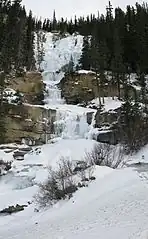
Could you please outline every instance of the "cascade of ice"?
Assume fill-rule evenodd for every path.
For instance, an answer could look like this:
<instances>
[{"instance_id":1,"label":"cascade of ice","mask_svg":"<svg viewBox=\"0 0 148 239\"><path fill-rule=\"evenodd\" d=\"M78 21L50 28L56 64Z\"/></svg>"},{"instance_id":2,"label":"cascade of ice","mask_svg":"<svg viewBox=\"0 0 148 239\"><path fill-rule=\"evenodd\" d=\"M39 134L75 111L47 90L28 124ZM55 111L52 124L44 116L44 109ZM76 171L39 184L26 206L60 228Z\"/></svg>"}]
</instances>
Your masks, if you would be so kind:
<instances>
[{"instance_id":1,"label":"cascade of ice","mask_svg":"<svg viewBox=\"0 0 148 239\"><path fill-rule=\"evenodd\" d=\"M47 71L43 73L44 84L45 82L46 86L46 90L45 103L48 108L56 109L56 121L54 122L55 136L58 137L74 139L77 138L85 138L89 130L89 126L87 122L87 113L81 112L82 111L73 110L73 107L64 103L64 99L61 98L61 91L57 86L57 85L60 81L64 75L63 71L62 73L48 72Z\"/></svg>"},{"instance_id":2,"label":"cascade of ice","mask_svg":"<svg viewBox=\"0 0 148 239\"><path fill-rule=\"evenodd\" d=\"M87 131L88 133L89 127L87 123L87 115L83 113L84 114L80 114L64 111L66 112L58 110L57 113L57 119L55 122L55 130L56 136L61 136L61 137L66 139L69 138L73 139L78 138L85 138Z\"/></svg>"},{"instance_id":3,"label":"cascade of ice","mask_svg":"<svg viewBox=\"0 0 148 239\"><path fill-rule=\"evenodd\" d=\"M62 104L64 103L64 99L61 98L61 91L57 86L57 85L60 81L64 75L63 73L50 72L47 72L43 73L43 75L44 83L46 84L46 88L45 103L49 106L57 105L58 104Z\"/></svg>"},{"instance_id":4,"label":"cascade of ice","mask_svg":"<svg viewBox=\"0 0 148 239\"><path fill-rule=\"evenodd\" d=\"M55 42L54 36L51 32L45 36L47 40L44 46L45 51L44 62L41 64L44 70L43 77L44 83L46 84L46 88L45 103L47 107L56 110L56 119L54 123L55 133L56 137L69 138L73 139L74 138L84 138L89 131L89 127L87 123L87 111L79 108L80 107L65 104L64 100L61 96L61 90L56 86L61 80L64 76L64 72L62 70L64 66L68 65L72 56L75 66L76 66L80 57L83 43L83 37L79 35L75 35L66 37L62 39L58 38Z\"/></svg>"}]
</instances>

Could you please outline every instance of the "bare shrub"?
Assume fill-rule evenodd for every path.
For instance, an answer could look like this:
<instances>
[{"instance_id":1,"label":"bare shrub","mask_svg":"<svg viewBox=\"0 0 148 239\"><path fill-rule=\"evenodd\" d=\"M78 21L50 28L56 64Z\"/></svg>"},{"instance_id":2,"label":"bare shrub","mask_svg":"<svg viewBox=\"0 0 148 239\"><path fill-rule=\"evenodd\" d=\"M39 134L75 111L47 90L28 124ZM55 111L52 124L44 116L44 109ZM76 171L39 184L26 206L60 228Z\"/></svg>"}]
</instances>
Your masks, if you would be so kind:
<instances>
[{"instance_id":1,"label":"bare shrub","mask_svg":"<svg viewBox=\"0 0 148 239\"><path fill-rule=\"evenodd\" d=\"M88 181L93 177L94 173L94 166L95 168L94 160L93 162L91 157L85 157L84 161L85 163L85 168L80 168L82 169L77 172L77 173L81 180L82 181ZM87 156L87 153L86 154Z\"/></svg>"},{"instance_id":2,"label":"bare shrub","mask_svg":"<svg viewBox=\"0 0 148 239\"><path fill-rule=\"evenodd\" d=\"M93 177L94 173L94 165L93 165L89 167L88 168L86 171L89 179L91 179Z\"/></svg>"},{"instance_id":3,"label":"bare shrub","mask_svg":"<svg viewBox=\"0 0 148 239\"><path fill-rule=\"evenodd\" d=\"M121 147L117 147L107 144L97 143L91 151L86 153L85 156L86 160L88 160L93 164L101 166L107 166L115 169L121 165L122 165L123 161L123 154L122 149Z\"/></svg>"},{"instance_id":4,"label":"bare shrub","mask_svg":"<svg viewBox=\"0 0 148 239\"><path fill-rule=\"evenodd\" d=\"M86 171L84 170L80 170L82 171L78 171L77 174L79 177L81 181L86 181L87 175L86 176Z\"/></svg>"},{"instance_id":5,"label":"bare shrub","mask_svg":"<svg viewBox=\"0 0 148 239\"><path fill-rule=\"evenodd\" d=\"M42 184L39 185L40 189L38 194L35 197L37 203L42 207L44 207L48 205L52 205L58 201L59 200L67 198L70 198L72 195L77 189L75 182L74 183L73 172L72 163L68 160L62 157L58 163L57 165L57 169L55 170L53 170L50 166L48 173L48 178L46 182Z\"/></svg>"}]
</instances>

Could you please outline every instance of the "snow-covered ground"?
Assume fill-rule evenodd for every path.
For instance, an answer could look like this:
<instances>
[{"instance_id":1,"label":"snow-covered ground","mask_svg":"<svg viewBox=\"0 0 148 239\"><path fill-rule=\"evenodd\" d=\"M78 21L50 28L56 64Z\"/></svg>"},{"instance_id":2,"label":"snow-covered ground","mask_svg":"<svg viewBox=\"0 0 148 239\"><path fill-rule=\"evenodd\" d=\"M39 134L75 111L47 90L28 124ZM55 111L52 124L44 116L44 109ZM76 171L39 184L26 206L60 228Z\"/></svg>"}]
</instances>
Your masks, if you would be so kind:
<instances>
[{"instance_id":1,"label":"snow-covered ground","mask_svg":"<svg viewBox=\"0 0 148 239\"><path fill-rule=\"evenodd\" d=\"M63 140L59 138L56 143L44 145L30 152L29 154L25 155L25 161L18 161L13 159L13 153L6 153L2 150L0 150L0 158L6 161L12 161L12 168L9 173L5 176L1 176L0 187L0 210L10 205L14 205L17 203L23 204L27 204L28 201L32 200L32 197L38 189L37 184L42 182L47 179L48 171L48 166L56 167L56 164L62 156L74 161L84 160L83 159L85 153L91 150L95 142L91 140L80 139L74 140ZM0 216L0 220L2 219Z\"/></svg>"},{"instance_id":2,"label":"snow-covered ground","mask_svg":"<svg viewBox=\"0 0 148 239\"><path fill-rule=\"evenodd\" d=\"M147 222L148 212L147 198L148 192L148 185L146 181L141 181L137 173L130 169L114 170L104 167L97 167L96 174L97 178L95 182L93 182L86 188L81 189L75 193L73 198L68 201L58 203L54 207L44 211L38 212L33 212L33 206L28 207L25 211L12 216L2 217L0 219L0 239L6 238L17 239L21 237L23 239L29 239L38 238L45 239L49 238L54 239L79 239L83 238L88 239L92 238L95 239L101 238L102 239L112 239L116 238L127 239L147 239L146 235L148 230L148 226ZM26 190L26 196L31 192Z\"/></svg>"},{"instance_id":3,"label":"snow-covered ground","mask_svg":"<svg viewBox=\"0 0 148 239\"><path fill-rule=\"evenodd\" d=\"M114 170L109 168L96 166L95 171L96 180L90 183L87 187L79 189L70 200L57 203L51 208L38 212L35 210L36 206L33 197L38 190L38 183L42 182L47 179L48 171L48 166L56 167L56 162L63 156L74 161L83 160L86 151L90 151L95 143L95 141L86 138L91 134L92 126L89 127L86 121L86 113L95 111L86 108L64 104L60 91L56 86L63 76L63 72L59 72L62 66L68 63L72 54L72 56L76 65L80 56L83 40L82 36L68 36L62 39L57 40L53 39L53 34L48 33L45 45L45 60L43 64L45 71L43 75L47 88L46 103L45 107L51 108L57 110L56 125L56 136L51 143L33 149L33 151L26 155L24 161L14 161L12 152L6 153L0 149L0 158L6 161L13 161L11 170L7 175L0 177L0 210L12 205L19 204L24 204L29 205L22 212L8 216L0 216L0 239L35 239L99 239L148 239L148 233L148 173L145 172L144 177L131 167ZM122 104L116 100L106 99L105 102L104 110L116 109ZM137 162L141 160L142 155L145 155L145 162L148 156L148 147L145 147L137 154L131 158Z\"/></svg>"},{"instance_id":4,"label":"snow-covered ground","mask_svg":"<svg viewBox=\"0 0 148 239\"><path fill-rule=\"evenodd\" d=\"M114 99L111 97L104 97L104 104L102 103L102 99L101 98L101 103L103 104L103 111L105 112L112 111L116 109L120 108L123 103L124 102L120 100L116 97L114 97ZM98 107L100 106L99 98L95 98L97 99L93 99L90 103L90 107L92 105Z\"/></svg>"}]
</instances>

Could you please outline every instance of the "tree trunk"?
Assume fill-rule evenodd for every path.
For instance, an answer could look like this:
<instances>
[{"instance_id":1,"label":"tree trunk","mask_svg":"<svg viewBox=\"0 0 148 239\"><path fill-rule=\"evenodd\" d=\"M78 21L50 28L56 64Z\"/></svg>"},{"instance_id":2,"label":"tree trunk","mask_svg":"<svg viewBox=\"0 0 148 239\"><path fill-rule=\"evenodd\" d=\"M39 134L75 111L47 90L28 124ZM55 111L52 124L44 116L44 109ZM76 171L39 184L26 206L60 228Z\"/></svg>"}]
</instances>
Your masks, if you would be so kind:
<instances>
[{"instance_id":1,"label":"tree trunk","mask_svg":"<svg viewBox=\"0 0 148 239\"><path fill-rule=\"evenodd\" d=\"M121 97L120 84L120 77L118 73L117 76L117 82L118 94L118 98L120 101Z\"/></svg>"}]
</instances>

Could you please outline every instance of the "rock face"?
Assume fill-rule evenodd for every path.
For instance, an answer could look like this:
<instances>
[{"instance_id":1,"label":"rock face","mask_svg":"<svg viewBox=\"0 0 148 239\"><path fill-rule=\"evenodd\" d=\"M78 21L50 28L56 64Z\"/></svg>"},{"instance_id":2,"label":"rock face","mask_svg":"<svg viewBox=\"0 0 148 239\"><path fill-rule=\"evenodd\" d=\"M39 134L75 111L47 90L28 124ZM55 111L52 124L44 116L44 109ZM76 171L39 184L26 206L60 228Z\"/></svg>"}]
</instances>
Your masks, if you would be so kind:
<instances>
[{"instance_id":1,"label":"rock face","mask_svg":"<svg viewBox=\"0 0 148 239\"><path fill-rule=\"evenodd\" d=\"M7 102L5 107L7 110L5 120L5 128L7 129L5 135L5 143L12 143L14 142L19 143L23 142L31 146L34 145L38 145L47 142L53 132L53 124L56 114L55 110L47 110L42 106L44 98L45 85L44 85L41 73L37 72L28 72L21 75L22 76L16 77L11 76L7 80L7 89L11 89L9 91L13 92L13 91L21 94L21 102L14 104ZM23 159L23 155L19 157ZM13 94L12 97L13 99Z\"/></svg>"},{"instance_id":2,"label":"rock face","mask_svg":"<svg viewBox=\"0 0 148 239\"><path fill-rule=\"evenodd\" d=\"M62 93L62 97L64 97L66 101L66 103L71 104L78 104L82 103L84 104L98 97L98 96L103 97L110 97L115 96L113 97L118 97L118 92L117 85L113 85L109 79L109 76L106 76L107 83L103 86L99 86L98 84L98 80L96 80L96 74L93 72L88 72L82 71L81 73L77 72L71 74L67 74L62 80L59 84L59 86L61 89ZM132 97L133 96L135 95L135 91L132 87L129 89L129 93ZM122 98L124 95L124 91L121 85L120 93Z\"/></svg>"},{"instance_id":3,"label":"rock face","mask_svg":"<svg viewBox=\"0 0 148 239\"><path fill-rule=\"evenodd\" d=\"M92 122L93 114L95 113L91 112L88 112L87 115L87 123L90 125Z\"/></svg>"},{"instance_id":4,"label":"rock face","mask_svg":"<svg viewBox=\"0 0 148 239\"><path fill-rule=\"evenodd\" d=\"M116 145L118 142L118 134L116 130L109 130L107 131L100 133L102 132L100 132L97 137L97 141L103 143L107 143L112 145Z\"/></svg>"},{"instance_id":5,"label":"rock face","mask_svg":"<svg viewBox=\"0 0 148 239\"><path fill-rule=\"evenodd\" d=\"M119 141L119 133L118 126L120 118L121 113L121 109L119 108L113 111L103 112L100 110L97 111L95 118L96 123L95 127L98 128L98 133L96 138L98 142L105 143L113 144L114 145L118 143Z\"/></svg>"},{"instance_id":6,"label":"rock face","mask_svg":"<svg viewBox=\"0 0 148 239\"><path fill-rule=\"evenodd\" d=\"M120 108L113 111L103 112L100 111L102 110L98 110L95 117L96 123L95 127L100 128L98 127L109 126L114 125L118 120L120 116Z\"/></svg>"},{"instance_id":7,"label":"rock face","mask_svg":"<svg viewBox=\"0 0 148 239\"><path fill-rule=\"evenodd\" d=\"M94 92L94 87L92 87L96 84L95 75L96 74L83 74L73 73L73 74L65 76L60 83L59 86L61 88L62 92L62 97L64 97L66 101L66 103L71 104L76 104L89 101L93 99L96 94L96 92ZM94 81L94 84L91 83Z\"/></svg>"},{"instance_id":8,"label":"rock face","mask_svg":"<svg viewBox=\"0 0 148 239\"><path fill-rule=\"evenodd\" d=\"M43 104L44 97L45 85L44 85L41 73L37 72L27 72L27 73L20 77L15 77L11 78L8 82L8 87L23 94L23 99L22 99L24 103L34 104L38 105Z\"/></svg>"},{"instance_id":9,"label":"rock face","mask_svg":"<svg viewBox=\"0 0 148 239\"><path fill-rule=\"evenodd\" d=\"M47 139L50 139L50 134L54 133L53 132L53 123L55 119L56 115L56 111L52 110L46 110L46 109L42 107L38 107L27 105L10 105L7 116L5 120L6 125L7 129L5 137L5 143L14 143L12 142L21 143L26 143L31 146L34 145L38 145L46 142Z\"/></svg>"}]
</instances>

